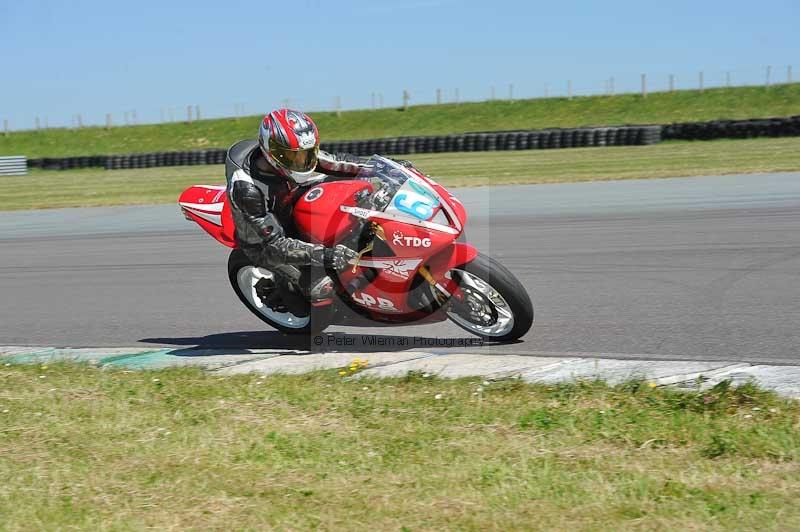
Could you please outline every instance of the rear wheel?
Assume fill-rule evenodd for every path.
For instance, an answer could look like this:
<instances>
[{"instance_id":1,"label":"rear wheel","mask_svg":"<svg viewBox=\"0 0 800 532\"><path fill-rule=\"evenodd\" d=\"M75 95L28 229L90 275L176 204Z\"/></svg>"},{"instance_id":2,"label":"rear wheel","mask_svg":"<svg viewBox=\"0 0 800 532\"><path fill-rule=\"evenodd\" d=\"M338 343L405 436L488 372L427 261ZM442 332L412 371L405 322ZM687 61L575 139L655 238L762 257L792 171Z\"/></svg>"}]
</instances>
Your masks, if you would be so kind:
<instances>
[{"instance_id":1,"label":"rear wheel","mask_svg":"<svg viewBox=\"0 0 800 532\"><path fill-rule=\"evenodd\" d=\"M469 332L486 339L501 342L513 341L525 335L533 324L534 312L531 301L525 289L512 273L499 263L487 256L479 254L473 261L450 270L447 275L458 285L461 293L459 297L452 297L445 307L448 317L456 324Z\"/></svg>"},{"instance_id":2,"label":"rear wheel","mask_svg":"<svg viewBox=\"0 0 800 532\"><path fill-rule=\"evenodd\" d=\"M290 334L308 334L321 331L329 324L333 311L333 304L322 307L310 307L309 311L305 316L294 314L286 308L274 309L264 301L266 279L264 277L264 270L253 265L249 258L240 250L235 250L229 255L228 268L229 279L233 289L243 304L258 318L279 331Z\"/></svg>"}]
</instances>

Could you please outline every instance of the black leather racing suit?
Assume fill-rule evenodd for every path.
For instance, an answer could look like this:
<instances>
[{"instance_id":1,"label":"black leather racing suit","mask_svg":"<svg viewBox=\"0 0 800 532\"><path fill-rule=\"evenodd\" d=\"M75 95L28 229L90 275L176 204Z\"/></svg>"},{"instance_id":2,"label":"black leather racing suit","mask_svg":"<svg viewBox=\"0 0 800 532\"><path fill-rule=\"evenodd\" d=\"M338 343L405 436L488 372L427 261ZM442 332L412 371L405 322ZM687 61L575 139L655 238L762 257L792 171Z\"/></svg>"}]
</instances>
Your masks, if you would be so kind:
<instances>
[{"instance_id":1,"label":"black leather racing suit","mask_svg":"<svg viewBox=\"0 0 800 532\"><path fill-rule=\"evenodd\" d=\"M268 269L283 265L296 266L324 266L327 251L323 246L310 243L297 238L291 215L294 202L302 191L299 186L289 179L274 173L264 158L257 140L244 140L235 144L227 151L226 164L227 191L235 224L237 244L254 264ZM331 154L320 151L316 172L320 173L319 180L326 176L341 177L355 176L368 160L347 154Z\"/></svg>"}]
</instances>

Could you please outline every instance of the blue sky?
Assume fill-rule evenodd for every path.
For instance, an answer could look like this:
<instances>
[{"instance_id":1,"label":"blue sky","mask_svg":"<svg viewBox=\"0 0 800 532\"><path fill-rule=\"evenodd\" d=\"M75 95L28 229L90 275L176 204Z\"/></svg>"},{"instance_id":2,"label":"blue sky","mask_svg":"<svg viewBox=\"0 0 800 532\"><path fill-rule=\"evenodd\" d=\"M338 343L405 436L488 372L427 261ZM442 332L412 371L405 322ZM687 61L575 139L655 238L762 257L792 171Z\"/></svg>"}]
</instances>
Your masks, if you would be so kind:
<instances>
[{"instance_id":1,"label":"blue sky","mask_svg":"<svg viewBox=\"0 0 800 532\"><path fill-rule=\"evenodd\" d=\"M704 70L708 85L722 83L726 71L731 71L734 83L761 81L765 65L773 65L774 80L786 79L786 65L794 64L794 79L800 79L800 1L674 0L667 2L627 1L465 1L447 0L367 1L363 0L227 1L84 1L0 0L0 119L7 118L12 129L31 129L36 116L46 117L50 125L68 125L78 112L86 123L101 123L109 112L119 124L125 112L136 110L139 122L159 121L162 114L184 116L187 104L200 105L204 116L230 116L241 103L246 113L263 112L285 101L304 110L331 109L338 95L344 108L369 108L373 91L383 95L385 105L399 105L403 88L410 89L413 103L432 102L439 87L448 101L458 87L461 101L486 99L495 85L497 97L506 97L511 82L517 97L542 96L546 83L550 95L566 92L567 80L572 80L575 93L602 92L605 80L614 75L617 90L638 88L640 73L646 72L654 89L665 86L668 74L675 73L679 87L696 83L698 70Z\"/></svg>"}]
</instances>

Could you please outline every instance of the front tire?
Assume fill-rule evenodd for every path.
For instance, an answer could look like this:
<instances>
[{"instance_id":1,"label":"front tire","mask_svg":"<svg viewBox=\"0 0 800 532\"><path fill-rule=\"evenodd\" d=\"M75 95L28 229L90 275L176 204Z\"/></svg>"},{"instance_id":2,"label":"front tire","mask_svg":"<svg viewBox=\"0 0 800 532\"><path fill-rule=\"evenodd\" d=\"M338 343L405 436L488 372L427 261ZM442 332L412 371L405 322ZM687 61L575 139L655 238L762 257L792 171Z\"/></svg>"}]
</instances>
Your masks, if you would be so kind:
<instances>
[{"instance_id":1,"label":"front tire","mask_svg":"<svg viewBox=\"0 0 800 532\"><path fill-rule=\"evenodd\" d=\"M502 265L488 256L480 254L474 260L449 271L448 276L459 285L463 296L462 301L452 297L445 307L448 317L457 325L471 333L488 340L499 342L508 342L516 340L526 334L532 326L534 318L534 309L526 290L511 272Z\"/></svg>"},{"instance_id":2,"label":"front tire","mask_svg":"<svg viewBox=\"0 0 800 532\"><path fill-rule=\"evenodd\" d=\"M237 249L231 252L228 262L228 270L229 280L234 291L242 302L255 316L275 329L288 334L307 335L324 330L330 322L333 312L333 304L318 308L312 307L308 316L297 316L289 312L282 312L274 311L262 301L255 288L257 282L258 269L242 251Z\"/></svg>"}]
</instances>

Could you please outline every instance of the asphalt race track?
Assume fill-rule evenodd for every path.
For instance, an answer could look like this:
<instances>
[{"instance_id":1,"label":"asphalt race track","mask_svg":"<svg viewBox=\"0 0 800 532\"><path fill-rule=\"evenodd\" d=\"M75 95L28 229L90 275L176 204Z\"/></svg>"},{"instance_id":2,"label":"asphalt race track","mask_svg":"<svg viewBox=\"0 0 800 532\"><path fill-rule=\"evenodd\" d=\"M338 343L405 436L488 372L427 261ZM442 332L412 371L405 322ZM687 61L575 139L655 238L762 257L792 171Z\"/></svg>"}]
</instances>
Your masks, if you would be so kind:
<instances>
[{"instance_id":1,"label":"asphalt race track","mask_svg":"<svg viewBox=\"0 0 800 532\"><path fill-rule=\"evenodd\" d=\"M535 327L520 343L479 348L453 347L453 351L530 354L613 354L617 358L727 360L779 364L800 364L800 174L759 175L464 189L455 191L469 211L468 239L511 269L528 289L536 307ZM285 339L248 314L229 287L225 270L227 251L179 215L177 206L158 206L14 212L0 212L0 345L109 346L294 347L307 350L310 341ZM374 350L361 335L420 338L419 348L469 338L468 334L450 323L399 328L333 327L334 338L352 351Z\"/></svg>"}]
</instances>

